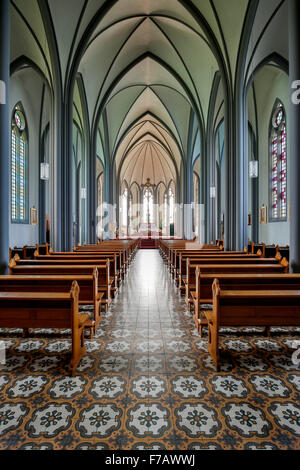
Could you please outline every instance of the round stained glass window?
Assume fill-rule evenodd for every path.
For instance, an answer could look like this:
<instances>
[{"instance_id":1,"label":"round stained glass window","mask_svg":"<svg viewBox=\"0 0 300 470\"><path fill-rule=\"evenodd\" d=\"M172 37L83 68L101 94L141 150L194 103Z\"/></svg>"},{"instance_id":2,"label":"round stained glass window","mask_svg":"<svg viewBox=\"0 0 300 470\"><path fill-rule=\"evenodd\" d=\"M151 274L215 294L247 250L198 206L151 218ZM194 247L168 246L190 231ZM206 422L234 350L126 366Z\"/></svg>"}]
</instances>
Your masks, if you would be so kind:
<instances>
[{"instance_id":1,"label":"round stained glass window","mask_svg":"<svg viewBox=\"0 0 300 470\"><path fill-rule=\"evenodd\" d=\"M23 114L18 109L15 113L15 122L18 128L22 131L25 129L25 118Z\"/></svg>"}]
</instances>

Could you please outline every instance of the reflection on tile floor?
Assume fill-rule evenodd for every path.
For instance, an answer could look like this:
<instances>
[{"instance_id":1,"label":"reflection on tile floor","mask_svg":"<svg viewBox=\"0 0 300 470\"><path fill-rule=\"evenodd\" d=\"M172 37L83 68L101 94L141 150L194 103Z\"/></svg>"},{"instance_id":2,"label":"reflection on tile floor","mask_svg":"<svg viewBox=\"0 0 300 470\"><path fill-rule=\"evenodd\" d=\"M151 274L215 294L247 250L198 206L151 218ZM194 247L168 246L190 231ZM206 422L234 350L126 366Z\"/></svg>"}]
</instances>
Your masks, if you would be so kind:
<instances>
[{"instance_id":1,"label":"reflection on tile floor","mask_svg":"<svg viewBox=\"0 0 300 470\"><path fill-rule=\"evenodd\" d=\"M104 316L95 338L86 341L87 353L81 362L75 378L68 376L66 355L70 349L70 339L67 331L35 330L29 339L22 339L19 330L0 330L0 338L5 341L8 350L6 366L0 366L0 449L156 449L300 449L300 370L291 363L293 340L299 338L299 329L274 329L270 339L265 338L260 329L224 330L221 343L223 362L221 373L216 373L206 347L206 339L199 337L182 298L178 294L157 251L139 251L130 269L130 272L109 312Z\"/></svg>"}]
</instances>

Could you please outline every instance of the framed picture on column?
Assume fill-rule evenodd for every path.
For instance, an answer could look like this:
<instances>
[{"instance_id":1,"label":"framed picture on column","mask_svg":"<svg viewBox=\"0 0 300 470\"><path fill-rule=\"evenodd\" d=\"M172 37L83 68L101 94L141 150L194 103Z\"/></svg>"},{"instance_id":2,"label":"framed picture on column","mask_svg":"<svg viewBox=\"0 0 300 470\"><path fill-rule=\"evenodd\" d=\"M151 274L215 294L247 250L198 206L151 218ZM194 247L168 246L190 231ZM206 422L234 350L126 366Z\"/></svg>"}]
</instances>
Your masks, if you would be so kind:
<instances>
[{"instance_id":1,"label":"framed picture on column","mask_svg":"<svg viewBox=\"0 0 300 470\"><path fill-rule=\"evenodd\" d=\"M260 209L260 224L267 224L267 206L263 205Z\"/></svg>"}]
</instances>

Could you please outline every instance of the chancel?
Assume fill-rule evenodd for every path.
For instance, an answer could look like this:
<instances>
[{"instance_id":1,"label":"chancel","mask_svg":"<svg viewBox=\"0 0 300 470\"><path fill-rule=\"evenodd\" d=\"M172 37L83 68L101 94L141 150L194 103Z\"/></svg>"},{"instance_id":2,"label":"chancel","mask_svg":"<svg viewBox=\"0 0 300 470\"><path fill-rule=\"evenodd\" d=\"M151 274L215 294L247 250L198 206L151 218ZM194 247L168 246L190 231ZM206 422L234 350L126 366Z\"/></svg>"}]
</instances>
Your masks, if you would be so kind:
<instances>
[{"instance_id":1,"label":"chancel","mask_svg":"<svg viewBox=\"0 0 300 470\"><path fill-rule=\"evenodd\" d=\"M0 450L91 450L110 451L106 464L139 466L146 459L132 451L152 451L156 463L176 463L176 459L159 460L161 451L194 451L180 456L195 464L201 450L300 450L300 151L300 0L0 0Z\"/></svg>"}]
</instances>

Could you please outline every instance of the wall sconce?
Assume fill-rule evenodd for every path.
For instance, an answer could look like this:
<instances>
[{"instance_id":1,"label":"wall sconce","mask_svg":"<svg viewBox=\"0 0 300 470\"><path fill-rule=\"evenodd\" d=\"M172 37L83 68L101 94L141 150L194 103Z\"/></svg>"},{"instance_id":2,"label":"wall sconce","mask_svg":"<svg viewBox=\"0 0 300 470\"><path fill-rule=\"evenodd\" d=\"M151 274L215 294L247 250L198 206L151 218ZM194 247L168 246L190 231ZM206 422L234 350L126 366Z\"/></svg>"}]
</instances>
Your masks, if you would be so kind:
<instances>
[{"instance_id":1,"label":"wall sconce","mask_svg":"<svg viewBox=\"0 0 300 470\"><path fill-rule=\"evenodd\" d=\"M256 160L251 160L249 164L249 175L251 179L259 178L258 177L258 161Z\"/></svg>"},{"instance_id":2,"label":"wall sconce","mask_svg":"<svg viewBox=\"0 0 300 470\"><path fill-rule=\"evenodd\" d=\"M81 199L87 199L87 189L85 188L81 188Z\"/></svg>"},{"instance_id":3,"label":"wall sconce","mask_svg":"<svg viewBox=\"0 0 300 470\"><path fill-rule=\"evenodd\" d=\"M216 197L216 187L210 187L210 197L211 199L215 199Z\"/></svg>"},{"instance_id":4,"label":"wall sconce","mask_svg":"<svg viewBox=\"0 0 300 470\"><path fill-rule=\"evenodd\" d=\"M50 166L49 163L41 163L40 168L40 176L41 180L48 181L49 181L50 170Z\"/></svg>"}]
</instances>

